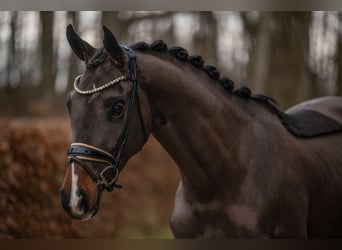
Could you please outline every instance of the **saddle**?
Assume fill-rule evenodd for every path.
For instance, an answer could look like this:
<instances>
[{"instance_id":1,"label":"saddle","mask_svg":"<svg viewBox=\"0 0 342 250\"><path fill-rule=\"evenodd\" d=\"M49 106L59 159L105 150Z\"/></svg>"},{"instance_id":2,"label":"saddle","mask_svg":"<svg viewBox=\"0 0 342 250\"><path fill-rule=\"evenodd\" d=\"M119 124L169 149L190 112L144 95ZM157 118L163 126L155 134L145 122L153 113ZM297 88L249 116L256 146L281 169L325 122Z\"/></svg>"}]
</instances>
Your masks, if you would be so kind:
<instances>
[{"instance_id":1,"label":"saddle","mask_svg":"<svg viewBox=\"0 0 342 250\"><path fill-rule=\"evenodd\" d=\"M283 124L290 133L297 137L308 138L342 132L342 124L335 120L319 112L313 110L307 109L302 110L294 111L290 113L282 113L280 118Z\"/></svg>"}]
</instances>

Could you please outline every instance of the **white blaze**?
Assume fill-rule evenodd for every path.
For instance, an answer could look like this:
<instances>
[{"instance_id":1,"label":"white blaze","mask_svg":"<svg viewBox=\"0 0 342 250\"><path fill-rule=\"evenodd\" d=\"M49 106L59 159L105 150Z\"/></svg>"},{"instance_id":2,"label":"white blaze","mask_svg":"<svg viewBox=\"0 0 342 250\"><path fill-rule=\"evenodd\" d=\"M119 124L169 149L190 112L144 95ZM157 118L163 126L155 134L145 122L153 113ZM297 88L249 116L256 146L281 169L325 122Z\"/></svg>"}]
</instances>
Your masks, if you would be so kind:
<instances>
[{"instance_id":1,"label":"white blaze","mask_svg":"<svg viewBox=\"0 0 342 250\"><path fill-rule=\"evenodd\" d=\"M71 192L69 205L71 208L72 213L77 214L83 213L80 211L78 205L79 205L79 201L83 198L82 197L77 195L78 185L77 187L78 180L78 176L75 171L74 161L73 163L72 161L71 168Z\"/></svg>"}]
</instances>

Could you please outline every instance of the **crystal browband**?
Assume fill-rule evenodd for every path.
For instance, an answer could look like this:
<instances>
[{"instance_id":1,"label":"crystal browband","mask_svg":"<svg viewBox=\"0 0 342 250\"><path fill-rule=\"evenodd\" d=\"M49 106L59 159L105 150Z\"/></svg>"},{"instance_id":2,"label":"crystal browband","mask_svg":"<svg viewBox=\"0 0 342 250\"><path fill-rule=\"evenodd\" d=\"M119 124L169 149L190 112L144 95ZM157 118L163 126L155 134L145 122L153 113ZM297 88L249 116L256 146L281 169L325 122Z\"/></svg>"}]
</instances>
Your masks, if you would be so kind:
<instances>
[{"instance_id":1,"label":"crystal browband","mask_svg":"<svg viewBox=\"0 0 342 250\"><path fill-rule=\"evenodd\" d=\"M125 76L121 76L99 87L94 88L89 90L81 90L78 88L78 84L80 79L82 76L83 75L80 75L76 77L74 83L74 87L75 91L81 94L86 95L87 95L102 91L102 90L107 88L123 80L125 80L128 78Z\"/></svg>"}]
</instances>

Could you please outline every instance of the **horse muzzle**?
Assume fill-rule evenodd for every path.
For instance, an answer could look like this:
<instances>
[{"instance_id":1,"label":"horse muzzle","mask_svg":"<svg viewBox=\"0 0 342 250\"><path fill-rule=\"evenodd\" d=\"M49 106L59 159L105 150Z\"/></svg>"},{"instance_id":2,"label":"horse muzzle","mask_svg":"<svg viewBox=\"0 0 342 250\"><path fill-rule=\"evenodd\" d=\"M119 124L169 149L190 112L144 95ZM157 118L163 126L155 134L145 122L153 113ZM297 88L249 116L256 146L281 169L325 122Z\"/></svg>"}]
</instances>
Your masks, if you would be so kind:
<instances>
[{"instance_id":1,"label":"horse muzzle","mask_svg":"<svg viewBox=\"0 0 342 250\"><path fill-rule=\"evenodd\" d=\"M61 202L64 209L71 218L81 220L88 220L96 214L98 210L98 204L97 202L93 205L92 206L88 195L83 189L78 189L75 194L70 193L69 195L63 188L60 191Z\"/></svg>"}]
</instances>

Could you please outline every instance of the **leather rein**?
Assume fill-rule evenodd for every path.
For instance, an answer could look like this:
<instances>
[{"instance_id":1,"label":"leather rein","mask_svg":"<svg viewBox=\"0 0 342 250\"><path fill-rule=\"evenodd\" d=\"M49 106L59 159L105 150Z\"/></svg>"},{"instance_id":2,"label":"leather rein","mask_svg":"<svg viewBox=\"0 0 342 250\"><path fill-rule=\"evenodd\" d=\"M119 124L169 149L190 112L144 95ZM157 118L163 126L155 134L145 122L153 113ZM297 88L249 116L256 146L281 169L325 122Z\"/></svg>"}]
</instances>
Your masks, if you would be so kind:
<instances>
[{"instance_id":1,"label":"leather rein","mask_svg":"<svg viewBox=\"0 0 342 250\"><path fill-rule=\"evenodd\" d=\"M91 145L83 143L72 143L68 150L68 156L69 162L76 162L86 171L93 180L98 188L101 192L104 188L108 191L111 191L115 188L121 188L122 186L116 183L119 173L119 168L127 141L130 128L132 121L135 100L137 100L138 110L139 115L142 127L142 131L144 138L144 144L147 140L148 136L142 115L139 98L137 91L138 84L137 77L137 65L135 52L130 48L123 45L120 45L127 54L129 59L129 67L130 79L133 85L130 96L126 121L119 140L113 154ZM122 76L96 89L85 91L79 90L76 82L81 77L77 77L74 84L76 92L83 94L90 94L101 91L106 88L109 87L118 82L127 78ZM93 170L87 163L88 161L106 164L108 165L99 172ZM109 173L112 178L107 178Z\"/></svg>"}]
</instances>

